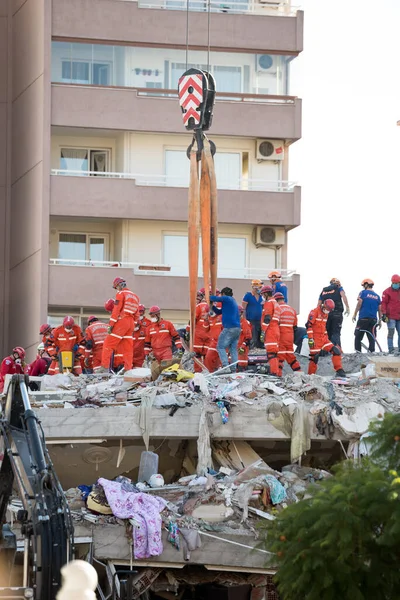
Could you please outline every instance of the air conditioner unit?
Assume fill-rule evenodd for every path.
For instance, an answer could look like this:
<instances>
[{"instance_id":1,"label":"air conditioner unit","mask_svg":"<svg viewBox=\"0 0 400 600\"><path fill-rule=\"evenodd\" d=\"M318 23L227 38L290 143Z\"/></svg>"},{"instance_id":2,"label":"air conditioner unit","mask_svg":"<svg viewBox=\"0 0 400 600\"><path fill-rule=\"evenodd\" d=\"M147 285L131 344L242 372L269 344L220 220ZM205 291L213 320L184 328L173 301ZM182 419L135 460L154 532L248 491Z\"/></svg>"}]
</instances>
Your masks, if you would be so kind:
<instances>
[{"instance_id":1,"label":"air conditioner unit","mask_svg":"<svg viewBox=\"0 0 400 600\"><path fill-rule=\"evenodd\" d=\"M271 74L276 74L276 59L274 56L266 54L259 54L255 56L256 60L256 72L267 72Z\"/></svg>"},{"instance_id":2,"label":"air conditioner unit","mask_svg":"<svg viewBox=\"0 0 400 600\"><path fill-rule=\"evenodd\" d=\"M265 246L281 246L285 244L286 238L285 230L268 226L256 226L253 232L253 239L254 243L257 248Z\"/></svg>"},{"instance_id":3,"label":"air conditioner unit","mask_svg":"<svg viewBox=\"0 0 400 600\"><path fill-rule=\"evenodd\" d=\"M272 140L265 140L258 139L256 142L256 160L263 160L280 161L284 159L284 145L282 141Z\"/></svg>"}]
</instances>

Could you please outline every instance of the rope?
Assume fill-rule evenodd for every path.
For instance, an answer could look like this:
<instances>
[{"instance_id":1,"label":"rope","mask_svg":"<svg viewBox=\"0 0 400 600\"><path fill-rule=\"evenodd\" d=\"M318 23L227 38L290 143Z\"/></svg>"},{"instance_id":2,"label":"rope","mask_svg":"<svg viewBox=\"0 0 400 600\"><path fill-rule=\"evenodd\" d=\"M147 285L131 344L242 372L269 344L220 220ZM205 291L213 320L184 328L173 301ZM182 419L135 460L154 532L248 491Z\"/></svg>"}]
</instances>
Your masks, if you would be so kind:
<instances>
[{"instance_id":1,"label":"rope","mask_svg":"<svg viewBox=\"0 0 400 600\"><path fill-rule=\"evenodd\" d=\"M211 7L211 0L208 0L208 26L207 24L208 32L208 38L207 57L207 72L211 71L210 70L210 27Z\"/></svg>"},{"instance_id":2,"label":"rope","mask_svg":"<svg viewBox=\"0 0 400 600\"><path fill-rule=\"evenodd\" d=\"M186 68L186 72L188 69L188 60L189 40L189 0L187 0L186 11Z\"/></svg>"}]
</instances>

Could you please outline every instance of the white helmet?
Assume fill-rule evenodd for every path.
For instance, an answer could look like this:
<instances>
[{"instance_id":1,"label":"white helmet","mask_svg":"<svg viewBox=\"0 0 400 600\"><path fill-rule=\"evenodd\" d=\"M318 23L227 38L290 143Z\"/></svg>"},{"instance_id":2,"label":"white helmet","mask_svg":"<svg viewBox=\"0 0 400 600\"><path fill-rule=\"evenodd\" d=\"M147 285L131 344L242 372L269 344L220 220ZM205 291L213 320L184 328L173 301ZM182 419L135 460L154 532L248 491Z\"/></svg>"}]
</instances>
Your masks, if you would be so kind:
<instances>
[{"instance_id":1,"label":"white helmet","mask_svg":"<svg viewBox=\"0 0 400 600\"><path fill-rule=\"evenodd\" d=\"M45 346L44 343L40 343L37 347L37 351L40 352L38 351L43 351L45 350Z\"/></svg>"},{"instance_id":2,"label":"white helmet","mask_svg":"<svg viewBox=\"0 0 400 600\"><path fill-rule=\"evenodd\" d=\"M156 488L165 486L164 485L164 479L162 475L160 474L153 474L149 479L148 484L149 484L151 488Z\"/></svg>"}]
</instances>

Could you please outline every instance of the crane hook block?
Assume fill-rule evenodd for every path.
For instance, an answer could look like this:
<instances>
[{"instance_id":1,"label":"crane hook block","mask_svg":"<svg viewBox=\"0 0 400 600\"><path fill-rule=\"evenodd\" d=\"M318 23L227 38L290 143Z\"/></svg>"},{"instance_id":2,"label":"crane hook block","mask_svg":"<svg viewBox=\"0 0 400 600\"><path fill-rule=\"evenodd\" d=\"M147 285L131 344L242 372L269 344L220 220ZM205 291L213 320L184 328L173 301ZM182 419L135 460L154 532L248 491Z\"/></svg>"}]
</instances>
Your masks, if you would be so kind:
<instances>
[{"instance_id":1,"label":"crane hook block","mask_svg":"<svg viewBox=\"0 0 400 600\"><path fill-rule=\"evenodd\" d=\"M190 68L180 77L178 85L179 101L183 116L183 123L187 130L207 130L211 127L215 97L215 79L210 73L194 68Z\"/></svg>"}]
</instances>

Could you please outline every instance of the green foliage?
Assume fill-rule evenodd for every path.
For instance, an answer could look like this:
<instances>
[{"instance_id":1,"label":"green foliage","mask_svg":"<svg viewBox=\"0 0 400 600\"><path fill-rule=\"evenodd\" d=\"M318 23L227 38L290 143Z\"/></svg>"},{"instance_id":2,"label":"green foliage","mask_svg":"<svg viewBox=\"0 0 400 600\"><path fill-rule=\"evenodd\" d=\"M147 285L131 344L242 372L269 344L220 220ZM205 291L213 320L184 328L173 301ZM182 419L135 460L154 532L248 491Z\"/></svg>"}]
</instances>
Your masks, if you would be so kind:
<instances>
[{"instance_id":1,"label":"green foliage","mask_svg":"<svg viewBox=\"0 0 400 600\"><path fill-rule=\"evenodd\" d=\"M356 466L349 460L336 467L334 476L324 481L310 490L311 497L287 508L272 522L268 522L263 530L263 546L274 554L269 564L274 564L278 569L276 580L283 600L400 600L400 477L397 472L400 462L400 448L396 439L400 428L400 415L389 415L381 422L373 426L374 453L373 459Z\"/></svg>"}]
</instances>

